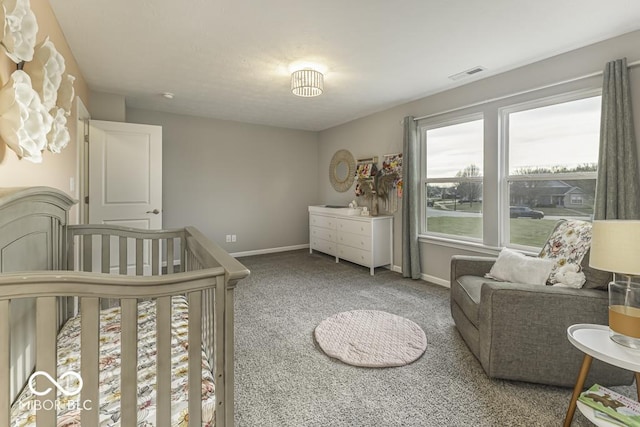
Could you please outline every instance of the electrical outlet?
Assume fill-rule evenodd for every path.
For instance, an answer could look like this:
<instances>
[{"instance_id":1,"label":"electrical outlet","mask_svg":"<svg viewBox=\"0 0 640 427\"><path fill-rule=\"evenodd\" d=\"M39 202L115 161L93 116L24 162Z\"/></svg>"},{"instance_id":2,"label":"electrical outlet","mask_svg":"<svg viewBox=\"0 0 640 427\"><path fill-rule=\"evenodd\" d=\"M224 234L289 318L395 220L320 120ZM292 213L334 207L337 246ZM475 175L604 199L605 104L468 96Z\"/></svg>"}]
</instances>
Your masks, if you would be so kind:
<instances>
[{"instance_id":1,"label":"electrical outlet","mask_svg":"<svg viewBox=\"0 0 640 427\"><path fill-rule=\"evenodd\" d=\"M234 235L231 235L231 242L236 242L237 240L235 233Z\"/></svg>"},{"instance_id":2,"label":"electrical outlet","mask_svg":"<svg viewBox=\"0 0 640 427\"><path fill-rule=\"evenodd\" d=\"M226 242L228 243L232 241L231 239L232 239L231 235L226 235Z\"/></svg>"}]
</instances>

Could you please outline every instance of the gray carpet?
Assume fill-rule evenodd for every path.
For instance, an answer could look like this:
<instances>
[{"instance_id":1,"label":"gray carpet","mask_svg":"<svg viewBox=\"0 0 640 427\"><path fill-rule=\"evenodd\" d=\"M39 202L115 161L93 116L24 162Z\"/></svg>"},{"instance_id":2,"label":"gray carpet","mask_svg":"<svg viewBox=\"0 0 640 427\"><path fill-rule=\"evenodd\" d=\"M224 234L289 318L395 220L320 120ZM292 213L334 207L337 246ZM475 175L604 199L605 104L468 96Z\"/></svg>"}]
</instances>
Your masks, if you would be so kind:
<instances>
[{"instance_id":1,"label":"gray carpet","mask_svg":"<svg viewBox=\"0 0 640 427\"><path fill-rule=\"evenodd\" d=\"M239 283L236 293L235 421L237 426L386 426L562 426L571 393L568 389L489 379L456 330L450 315L448 289L421 281L413 281L384 269L377 269L373 278L367 269L347 262L335 263L332 257L303 250L244 258L240 259L251 271L251 277ZM423 356L411 364L403 367L376 369L354 367L329 358L316 346L312 332L319 322L336 313L355 309L369 309L386 311L413 320L426 332L428 346ZM572 426L586 426L591 424L577 412ZM633 387L616 387L617 391L634 398Z\"/></svg>"}]
</instances>

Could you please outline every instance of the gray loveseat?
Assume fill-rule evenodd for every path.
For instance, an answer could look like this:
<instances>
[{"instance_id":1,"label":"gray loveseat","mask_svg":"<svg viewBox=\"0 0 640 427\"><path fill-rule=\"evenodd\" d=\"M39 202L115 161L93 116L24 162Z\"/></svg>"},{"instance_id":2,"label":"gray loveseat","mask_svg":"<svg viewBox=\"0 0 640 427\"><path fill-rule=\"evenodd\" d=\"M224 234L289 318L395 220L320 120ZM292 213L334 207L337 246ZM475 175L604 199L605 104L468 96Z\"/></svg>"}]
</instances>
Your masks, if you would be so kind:
<instances>
[{"instance_id":1,"label":"gray loveseat","mask_svg":"<svg viewBox=\"0 0 640 427\"><path fill-rule=\"evenodd\" d=\"M454 256L451 261L451 281L450 298L451 312L457 328L469 348L479 361L489 377L569 387L574 386L584 355L568 341L566 331L571 324L585 323L608 324L608 293L601 289L579 289L501 282L485 278L497 258ZM604 385L631 384L634 374L594 359L586 384L597 383ZM588 262L583 262L585 275L603 273L588 269Z\"/></svg>"}]
</instances>

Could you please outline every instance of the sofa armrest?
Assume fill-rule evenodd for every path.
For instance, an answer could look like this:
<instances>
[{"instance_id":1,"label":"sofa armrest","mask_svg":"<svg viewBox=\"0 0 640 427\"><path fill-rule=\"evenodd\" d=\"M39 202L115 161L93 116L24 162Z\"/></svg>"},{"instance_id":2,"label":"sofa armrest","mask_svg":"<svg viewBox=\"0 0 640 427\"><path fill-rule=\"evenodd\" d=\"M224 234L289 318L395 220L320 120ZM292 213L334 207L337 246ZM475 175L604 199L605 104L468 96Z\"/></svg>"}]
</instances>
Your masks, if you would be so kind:
<instances>
[{"instance_id":1,"label":"sofa armrest","mask_svg":"<svg viewBox=\"0 0 640 427\"><path fill-rule=\"evenodd\" d=\"M451 259L450 271L451 283L461 276L469 275L482 277L490 271L497 258L495 257L453 255Z\"/></svg>"},{"instance_id":2,"label":"sofa armrest","mask_svg":"<svg viewBox=\"0 0 640 427\"><path fill-rule=\"evenodd\" d=\"M580 352L571 345L567 338L567 329L570 325L582 323L608 324L608 295L606 291L591 289L581 289L497 282L499 283L483 283L481 291L481 301L479 309L480 359L484 368L490 376L565 386L573 386L582 358ZM598 380L607 383L622 383L623 376L613 374L609 371L604 371ZM598 375L597 365L594 374Z\"/></svg>"}]
</instances>

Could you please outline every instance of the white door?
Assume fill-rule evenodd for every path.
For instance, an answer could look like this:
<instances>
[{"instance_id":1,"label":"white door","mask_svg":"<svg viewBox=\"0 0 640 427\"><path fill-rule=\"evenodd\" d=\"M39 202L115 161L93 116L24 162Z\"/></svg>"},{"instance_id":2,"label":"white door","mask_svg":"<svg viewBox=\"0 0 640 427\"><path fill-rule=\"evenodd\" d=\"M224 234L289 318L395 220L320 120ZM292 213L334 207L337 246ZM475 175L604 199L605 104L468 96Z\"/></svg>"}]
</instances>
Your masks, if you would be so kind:
<instances>
[{"instance_id":1,"label":"white door","mask_svg":"<svg viewBox=\"0 0 640 427\"><path fill-rule=\"evenodd\" d=\"M88 218L90 224L110 224L143 229L162 229L162 128L158 126L91 120L89 132L89 213ZM135 241L128 242L129 270L135 272ZM145 275L150 273L150 248L145 247ZM111 260L117 260L117 241L111 243ZM93 260L95 270L100 261L94 255Z\"/></svg>"}]
</instances>

